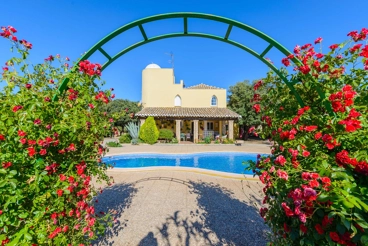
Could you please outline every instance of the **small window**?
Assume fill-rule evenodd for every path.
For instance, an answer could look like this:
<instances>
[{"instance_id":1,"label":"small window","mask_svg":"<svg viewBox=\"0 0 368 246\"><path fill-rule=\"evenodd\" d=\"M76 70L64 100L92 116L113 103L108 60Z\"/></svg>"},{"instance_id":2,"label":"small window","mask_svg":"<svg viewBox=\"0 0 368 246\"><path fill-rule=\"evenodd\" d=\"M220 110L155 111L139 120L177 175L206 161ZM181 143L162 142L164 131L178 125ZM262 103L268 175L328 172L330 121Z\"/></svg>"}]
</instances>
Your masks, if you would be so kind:
<instances>
[{"instance_id":1,"label":"small window","mask_svg":"<svg viewBox=\"0 0 368 246\"><path fill-rule=\"evenodd\" d=\"M214 96L212 96L211 102L211 106L217 106L217 98L214 94Z\"/></svg>"},{"instance_id":2,"label":"small window","mask_svg":"<svg viewBox=\"0 0 368 246\"><path fill-rule=\"evenodd\" d=\"M181 106L181 97L178 95L177 95L174 100L174 106Z\"/></svg>"}]
</instances>

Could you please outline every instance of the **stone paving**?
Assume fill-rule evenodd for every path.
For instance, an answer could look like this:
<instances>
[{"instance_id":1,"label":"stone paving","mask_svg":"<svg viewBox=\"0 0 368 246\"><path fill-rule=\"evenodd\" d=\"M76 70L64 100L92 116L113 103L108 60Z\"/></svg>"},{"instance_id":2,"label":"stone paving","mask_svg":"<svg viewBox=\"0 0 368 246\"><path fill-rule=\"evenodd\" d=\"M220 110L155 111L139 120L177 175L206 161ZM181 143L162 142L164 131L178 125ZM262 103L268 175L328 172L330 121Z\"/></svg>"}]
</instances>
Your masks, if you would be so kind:
<instances>
[{"instance_id":1,"label":"stone paving","mask_svg":"<svg viewBox=\"0 0 368 246\"><path fill-rule=\"evenodd\" d=\"M243 152L260 153L264 153L269 154L271 145L266 141L251 141L249 142L245 142L240 146L235 146L235 144L177 144L157 144L153 145L141 144L139 145L123 144L123 147L109 148L109 151L107 155L112 155L128 153L182 153L205 152ZM114 141L114 139L105 139L105 143L110 141Z\"/></svg>"},{"instance_id":2,"label":"stone paving","mask_svg":"<svg viewBox=\"0 0 368 246\"><path fill-rule=\"evenodd\" d=\"M169 246L183 245L187 246L222 245L266 245L266 235L268 228L264 223L258 212L263 197L261 193L262 184L255 180L224 177L217 175L193 172L189 170L163 169L153 170L112 170L107 173L114 177L115 183L112 187L105 187L103 193L97 196L96 211L113 211L117 220L113 227L107 230L107 235L93 245L110 245L123 246L127 245L152 246L160 245ZM140 152L177 153L209 151L241 151L263 153L269 153L269 145L261 144L243 144L243 146L225 145L218 146L212 145L207 146L195 145L141 145L137 146L127 145L121 148L110 148L109 154Z\"/></svg>"}]
</instances>

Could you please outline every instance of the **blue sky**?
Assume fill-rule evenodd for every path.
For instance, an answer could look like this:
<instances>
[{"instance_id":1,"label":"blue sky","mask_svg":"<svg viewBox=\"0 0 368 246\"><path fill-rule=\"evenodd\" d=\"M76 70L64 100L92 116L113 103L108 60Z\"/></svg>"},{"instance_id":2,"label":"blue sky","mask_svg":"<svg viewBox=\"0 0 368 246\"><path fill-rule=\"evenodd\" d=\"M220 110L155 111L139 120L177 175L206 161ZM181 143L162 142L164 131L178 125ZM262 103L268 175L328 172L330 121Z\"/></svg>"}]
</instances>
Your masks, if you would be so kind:
<instances>
[{"instance_id":1,"label":"blue sky","mask_svg":"<svg viewBox=\"0 0 368 246\"><path fill-rule=\"evenodd\" d=\"M37 0L31 1L16 0L7 2L6 9L1 11L0 26L12 25L18 29L18 38L24 38L33 44L30 60L34 63L39 63L50 54L60 54L75 60L84 52L106 35L121 26L137 19L157 14L172 12L200 12L218 15L240 21L269 35L290 50L297 44L311 43L320 36L324 39L322 48L326 49L330 44L342 42L347 39L346 34L352 30L359 30L363 27L368 28L368 19L366 13L368 6L368 0L357 0L352 2L337 0L288 1L284 0L272 1L259 0L255 1L199 1L187 0L183 1L97 0L64 0L60 1L48 0ZM141 73L145 66L152 62L164 67L170 67L170 57L164 53L174 52L175 61L175 72L176 80L184 80L186 86L203 83L226 88L245 79L253 80L265 76L268 69L264 64L238 48L218 41L198 38L175 38L154 42L140 47L128 53L115 62L104 71L102 77L107 82L106 88L115 87L116 97L140 101L141 95ZM144 26L149 37L153 35L182 31L182 22L177 20L167 20ZM106 47L112 55L142 38L138 28L119 37ZM189 20L189 31L206 32L211 34L224 35L227 27L209 21ZM259 52L266 48L267 44L250 34L234 29L229 38L249 46ZM4 63L10 56L8 42L0 39L0 63ZM272 50L267 56L279 67L283 56L276 51ZM102 56L95 56L89 59L93 62L103 62Z\"/></svg>"}]
</instances>

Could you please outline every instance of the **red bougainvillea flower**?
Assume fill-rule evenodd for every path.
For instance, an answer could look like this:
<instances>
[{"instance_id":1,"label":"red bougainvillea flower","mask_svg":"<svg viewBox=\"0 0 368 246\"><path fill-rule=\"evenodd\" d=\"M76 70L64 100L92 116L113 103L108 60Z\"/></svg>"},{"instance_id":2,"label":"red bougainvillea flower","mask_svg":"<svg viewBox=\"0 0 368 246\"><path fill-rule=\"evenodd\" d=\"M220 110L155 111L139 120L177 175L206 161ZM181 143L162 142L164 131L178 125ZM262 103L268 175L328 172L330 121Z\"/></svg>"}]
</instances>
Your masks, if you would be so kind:
<instances>
[{"instance_id":1,"label":"red bougainvillea flower","mask_svg":"<svg viewBox=\"0 0 368 246\"><path fill-rule=\"evenodd\" d=\"M353 110L350 110L349 115L346 119L339 121L338 123L342 125L345 125L345 131L349 132L353 132L362 127L360 121L356 119L357 117L361 116L361 113L357 112L355 109L351 109Z\"/></svg>"},{"instance_id":2,"label":"red bougainvillea flower","mask_svg":"<svg viewBox=\"0 0 368 246\"><path fill-rule=\"evenodd\" d=\"M0 134L0 141L4 141L5 140L5 136L2 134Z\"/></svg>"},{"instance_id":3,"label":"red bougainvillea flower","mask_svg":"<svg viewBox=\"0 0 368 246\"><path fill-rule=\"evenodd\" d=\"M304 234L307 233L308 229L307 228L304 224L301 224L300 227L300 232L301 230Z\"/></svg>"},{"instance_id":4,"label":"red bougainvillea flower","mask_svg":"<svg viewBox=\"0 0 368 246\"><path fill-rule=\"evenodd\" d=\"M252 108L254 109L256 113L259 113L261 109L260 106L260 104L254 104Z\"/></svg>"},{"instance_id":5,"label":"red bougainvillea flower","mask_svg":"<svg viewBox=\"0 0 368 246\"><path fill-rule=\"evenodd\" d=\"M299 67L299 71L300 71L304 74L308 74L310 71L310 67L307 65L303 65L305 66L301 66Z\"/></svg>"},{"instance_id":6,"label":"red bougainvillea flower","mask_svg":"<svg viewBox=\"0 0 368 246\"><path fill-rule=\"evenodd\" d=\"M304 157L308 157L310 154L310 152L305 150L303 150L302 154Z\"/></svg>"},{"instance_id":7,"label":"red bougainvillea flower","mask_svg":"<svg viewBox=\"0 0 368 246\"><path fill-rule=\"evenodd\" d=\"M41 149L39 153L41 155L46 155L47 153L46 149Z\"/></svg>"},{"instance_id":8,"label":"red bougainvillea flower","mask_svg":"<svg viewBox=\"0 0 368 246\"><path fill-rule=\"evenodd\" d=\"M31 158L33 156L37 153L34 148L35 147L29 147L28 149L27 147L28 153L28 154Z\"/></svg>"},{"instance_id":9,"label":"red bougainvillea flower","mask_svg":"<svg viewBox=\"0 0 368 246\"><path fill-rule=\"evenodd\" d=\"M48 237L48 238L52 239L58 235L62 230L62 228L61 227L57 227Z\"/></svg>"},{"instance_id":10,"label":"red bougainvillea flower","mask_svg":"<svg viewBox=\"0 0 368 246\"><path fill-rule=\"evenodd\" d=\"M32 44L31 43L26 41L27 40L22 39L24 40L20 40L19 43L23 44L23 46L27 49L32 49Z\"/></svg>"},{"instance_id":11,"label":"red bougainvillea flower","mask_svg":"<svg viewBox=\"0 0 368 246\"><path fill-rule=\"evenodd\" d=\"M337 242L341 239L340 238L337 232L330 232L329 234L332 241Z\"/></svg>"},{"instance_id":12,"label":"red bougainvillea flower","mask_svg":"<svg viewBox=\"0 0 368 246\"><path fill-rule=\"evenodd\" d=\"M53 61L54 59L55 58L51 55L43 60L48 61Z\"/></svg>"},{"instance_id":13,"label":"red bougainvillea flower","mask_svg":"<svg viewBox=\"0 0 368 246\"><path fill-rule=\"evenodd\" d=\"M30 84L26 84L25 88L26 87L28 89L29 89L33 86Z\"/></svg>"},{"instance_id":14,"label":"red bougainvillea flower","mask_svg":"<svg viewBox=\"0 0 368 246\"><path fill-rule=\"evenodd\" d=\"M283 171L279 169L277 171L277 175L280 176L278 177L287 181L288 179L288 175L286 171Z\"/></svg>"},{"instance_id":15,"label":"red bougainvillea flower","mask_svg":"<svg viewBox=\"0 0 368 246\"><path fill-rule=\"evenodd\" d=\"M58 191L57 189L57 194L60 198L63 194L63 190L59 189Z\"/></svg>"},{"instance_id":16,"label":"red bougainvillea flower","mask_svg":"<svg viewBox=\"0 0 368 246\"><path fill-rule=\"evenodd\" d=\"M333 50L337 49L339 46L338 44L334 44L329 47L329 48Z\"/></svg>"},{"instance_id":17,"label":"red bougainvillea flower","mask_svg":"<svg viewBox=\"0 0 368 246\"><path fill-rule=\"evenodd\" d=\"M286 66L289 66L290 64L290 62L288 58L283 58L282 60L282 64Z\"/></svg>"},{"instance_id":18,"label":"red bougainvillea flower","mask_svg":"<svg viewBox=\"0 0 368 246\"><path fill-rule=\"evenodd\" d=\"M93 75L101 76L101 65L97 63L95 64L92 63L87 60L86 60L79 62L79 71L90 76L95 76Z\"/></svg>"},{"instance_id":19,"label":"red bougainvillea flower","mask_svg":"<svg viewBox=\"0 0 368 246\"><path fill-rule=\"evenodd\" d=\"M311 126L308 126L304 127L304 130L308 132L311 132L317 129L319 127L317 126L313 126L315 125Z\"/></svg>"},{"instance_id":20,"label":"red bougainvillea flower","mask_svg":"<svg viewBox=\"0 0 368 246\"><path fill-rule=\"evenodd\" d=\"M75 151L76 149L74 144L72 142L67 149L69 151Z\"/></svg>"},{"instance_id":21,"label":"red bougainvillea flower","mask_svg":"<svg viewBox=\"0 0 368 246\"><path fill-rule=\"evenodd\" d=\"M258 82L254 84L253 88L255 89L253 90L257 90L263 85L263 81L261 80L260 80Z\"/></svg>"},{"instance_id":22,"label":"red bougainvillea flower","mask_svg":"<svg viewBox=\"0 0 368 246\"><path fill-rule=\"evenodd\" d=\"M17 105L18 106L14 106L12 109L13 112L17 112L19 110L23 108L23 106Z\"/></svg>"},{"instance_id":23,"label":"red bougainvillea flower","mask_svg":"<svg viewBox=\"0 0 368 246\"><path fill-rule=\"evenodd\" d=\"M320 37L319 37L314 41L314 45L315 44L321 43L323 39Z\"/></svg>"},{"instance_id":24,"label":"red bougainvillea flower","mask_svg":"<svg viewBox=\"0 0 368 246\"><path fill-rule=\"evenodd\" d=\"M12 166L12 163L10 162L4 162L3 164L2 162L2 167L5 169L10 168L8 167Z\"/></svg>"},{"instance_id":25,"label":"red bougainvillea flower","mask_svg":"<svg viewBox=\"0 0 368 246\"><path fill-rule=\"evenodd\" d=\"M333 217L329 218L328 217L326 214L322 220L322 226L325 227L332 224L333 220L334 220Z\"/></svg>"},{"instance_id":26,"label":"red bougainvillea flower","mask_svg":"<svg viewBox=\"0 0 368 246\"><path fill-rule=\"evenodd\" d=\"M65 181L66 180L66 176L64 174L60 174L59 177L60 181Z\"/></svg>"},{"instance_id":27,"label":"red bougainvillea flower","mask_svg":"<svg viewBox=\"0 0 368 246\"><path fill-rule=\"evenodd\" d=\"M317 132L314 136L315 140L319 140L322 136L322 133L321 132Z\"/></svg>"},{"instance_id":28,"label":"red bougainvillea flower","mask_svg":"<svg viewBox=\"0 0 368 246\"><path fill-rule=\"evenodd\" d=\"M320 53L318 53L315 55L317 59L320 59L324 57L324 55Z\"/></svg>"},{"instance_id":29,"label":"red bougainvillea flower","mask_svg":"<svg viewBox=\"0 0 368 246\"><path fill-rule=\"evenodd\" d=\"M36 119L35 121L34 119L34 124L36 125L40 125L42 123L40 119Z\"/></svg>"},{"instance_id":30,"label":"red bougainvillea flower","mask_svg":"<svg viewBox=\"0 0 368 246\"><path fill-rule=\"evenodd\" d=\"M87 105L92 109L96 108L95 107L94 105L90 103L90 104Z\"/></svg>"},{"instance_id":31,"label":"red bougainvillea flower","mask_svg":"<svg viewBox=\"0 0 368 246\"><path fill-rule=\"evenodd\" d=\"M104 92L100 91L95 97L95 100L100 100L107 104L109 101L108 97L106 96Z\"/></svg>"},{"instance_id":32,"label":"red bougainvillea flower","mask_svg":"<svg viewBox=\"0 0 368 246\"><path fill-rule=\"evenodd\" d=\"M321 225L320 224L316 224L315 227L316 230L318 234L323 235L324 234L324 230L323 230Z\"/></svg>"},{"instance_id":33,"label":"red bougainvillea flower","mask_svg":"<svg viewBox=\"0 0 368 246\"><path fill-rule=\"evenodd\" d=\"M364 47L359 55L364 57L367 58L368 58L368 45L364 45L366 46ZM367 65L367 60L366 63Z\"/></svg>"},{"instance_id":34,"label":"red bougainvillea flower","mask_svg":"<svg viewBox=\"0 0 368 246\"><path fill-rule=\"evenodd\" d=\"M312 188L318 187L319 186L319 182L316 180L313 180L309 181L308 185Z\"/></svg>"},{"instance_id":35,"label":"red bougainvillea flower","mask_svg":"<svg viewBox=\"0 0 368 246\"><path fill-rule=\"evenodd\" d=\"M22 142L20 143L23 144L23 145L27 143L27 140L24 138L22 138L18 141Z\"/></svg>"},{"instance_id":36,"label":"red bougainvillea flower","mask_svg":"<svg viewBox=\"0 0 368 246\"><path fill-rule=\"evenodd\" d=\"M50 165L45 167L45 170L48 171L48 175L50 175L56 172L57 171L57 167L60 165L56 163L54 163Z\"/></svg>"},{"instance_id":37,"label":"red bougainvillea flower","mask_svg":"<svg viewBox=\"0 0 368 246\"><path fill-rule=\"evenodd\" d=\"M287 231L287 233L291 232L291 228L284 222L284 229L286 233Z\"/></svg>"},{"instance_id":38,"label":"red bougainvillea flower","mask_svg":"<svg viewBox=\"0 0 368 246\"><path fill-rule=\"evenodd\" d=\"M282 208L283 208L286 215L288 217L294 216L294 212L291 210L289 206L288 207L284 201L283 203L281 203Z\"/></svg>"},{"instance_id":39,"label":"red bougainvillea flower","mask_svg":"<svg viewBox=\"0 0 368 246\"><path fill-rule=\"evenodd\" d=\"M283 155L279 155L278 158L277 156L274 162L276 164L280 164L278 165L284 166L286 162L286 160L284 156Z\"/></svg>"}]
</instances>

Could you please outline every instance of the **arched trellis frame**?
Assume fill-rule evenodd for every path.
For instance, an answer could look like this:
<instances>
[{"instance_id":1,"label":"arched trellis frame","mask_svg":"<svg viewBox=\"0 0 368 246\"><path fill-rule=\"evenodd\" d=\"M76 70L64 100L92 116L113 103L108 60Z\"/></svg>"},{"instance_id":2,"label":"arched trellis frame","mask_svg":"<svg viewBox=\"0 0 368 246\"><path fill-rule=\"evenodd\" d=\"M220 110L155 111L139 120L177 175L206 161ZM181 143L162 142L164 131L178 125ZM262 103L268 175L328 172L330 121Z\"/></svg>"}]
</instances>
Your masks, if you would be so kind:
<instances>
[{"instance_id":1,"label":"arched trellis frame","mask_svg":"<svg viewBox=\"0 0 368 246\"><path fill-rule=\"evenodd\" d=\"M258 59L266 65L279 76L288 87L294 95L301 107L305 107L303 101L298 93L293 86L296 82L289 81L270 61L265 58L265 55L273 48L278 50L286 56L292 54L291 52L275 40L258 30L252 27L237 21L219 16L212 15L208 14L187 12L180 12L176 13L170 13L157 15L148 17L132 22L121 27L112 32L98 42L80 58L78 62L87 59L97 52L99 52L107 58L107 62L101 66L103 71L106 68L121 56L132 50L148 43L164 39L178 37L196 37L207 38L224 42L237 47L249 53ZM133 28L139 28L143 38L143 40L123 49L115 55L108 54L103 48L104 45L122 33ZM172 19L174 18L181 18L183 21L183 31L178 33L173 33L149 37L147 36L143 25L147 23L165 19ZM203 33L190 32L188 29L188 18L204 19L227 24L228 26L227 30L224 36L219 36ZM257 52L242 44L229 39L233 27L236 27L242 30L250 33L262 39L268 43L268 46L260 53ZM69 79L67 77L62 83L59 88L61 94L67 87ZM317 85L316 89L320 97L324 100L325 96L323 92ZM299 65L303 64L298 59L294 58L292 60L295 64ZM328 101L325 105L328 111L331 111L331 107ZM55 95L54 101L57 97Z\"/></svg>"}]
</instances>

